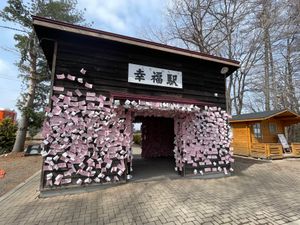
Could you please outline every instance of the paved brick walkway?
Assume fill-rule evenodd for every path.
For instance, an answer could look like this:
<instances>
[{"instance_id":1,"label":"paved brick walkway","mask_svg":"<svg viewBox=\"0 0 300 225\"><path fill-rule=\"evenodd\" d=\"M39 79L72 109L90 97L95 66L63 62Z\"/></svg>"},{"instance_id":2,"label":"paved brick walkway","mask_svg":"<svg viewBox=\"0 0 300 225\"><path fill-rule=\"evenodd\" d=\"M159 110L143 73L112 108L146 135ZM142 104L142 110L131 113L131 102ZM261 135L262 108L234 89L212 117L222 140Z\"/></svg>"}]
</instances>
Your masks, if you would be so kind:
<instances>
[{"instance_id":1,"label":"paved brick walkway","mask_svg":"<svg viewBox=\"0 0 300 225\"><path fill-rule=\"evenodd\" d=\"M204 180L196 179L165 179L157 181L130 183L89 193L39 199L37 190L39 179L38 175L16 192L0 202L0 224L100 224L283 224L300 219L300 160L288 161L288 160L268 162L239 159L235 165L236 171L234 176L225 178Z\"/></svg>"}]
</instances>

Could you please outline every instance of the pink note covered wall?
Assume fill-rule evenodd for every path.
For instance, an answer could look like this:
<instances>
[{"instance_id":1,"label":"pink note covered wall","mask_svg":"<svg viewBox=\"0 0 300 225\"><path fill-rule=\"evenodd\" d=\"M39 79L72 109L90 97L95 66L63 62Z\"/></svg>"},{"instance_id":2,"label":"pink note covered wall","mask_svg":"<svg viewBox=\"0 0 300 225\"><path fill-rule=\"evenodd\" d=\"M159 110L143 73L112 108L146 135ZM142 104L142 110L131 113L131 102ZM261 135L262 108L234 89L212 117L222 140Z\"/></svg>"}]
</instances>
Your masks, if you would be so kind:
<instances>
[{"instance_id":1,"label":"pink note covered wall","mask_svg":"<svg viewBox=\"0 0 300 225\"><path fill-rule=\"evenodd\" d=\"M56 78L63 79L82 84L85 88L80 90L66 90L62 87L53 87L54 93L52 97L52 107L47 110L47 118L44 123L43 133L45 150L43 152L44 159L43 174L45 187L72 185L85 185L97 183L117 182L126 178L126 162L132 160L132 154L130 150L132 143L132 122L135 115L144 117L155 116L174 119L174 131L175 135L173 152L177 169L181 171L187 166L195 168L194 173L203 174L213 172L223 172L227 174L231 169L230 165L233 161L232 154L229 150L230 139L229 137L228 116L225 111L215 107L201 109L194 105L159 102L135 101L127 100L123 102L100 94L93 90L93 84L86 82L84 78L76 76L60 74ZM80 76L86 76L84 69Z\"/></svg>"}]
</instances>

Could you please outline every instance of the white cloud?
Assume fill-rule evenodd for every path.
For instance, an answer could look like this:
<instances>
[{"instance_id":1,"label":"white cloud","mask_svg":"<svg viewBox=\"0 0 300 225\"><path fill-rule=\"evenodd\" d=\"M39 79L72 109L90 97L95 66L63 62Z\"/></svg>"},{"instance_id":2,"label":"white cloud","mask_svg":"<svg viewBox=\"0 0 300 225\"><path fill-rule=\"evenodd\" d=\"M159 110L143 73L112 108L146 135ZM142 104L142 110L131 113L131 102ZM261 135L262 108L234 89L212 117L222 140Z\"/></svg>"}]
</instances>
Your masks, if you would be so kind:
<instances>
[{"instance_id":1,"label":"white cloud","mask_svg":"<svg viewBox=\"0 0 300 225\"><path fill-rule=\"evenodd\" d=\"M95 23L96 22L100 21L100 27L105 27L110 26L114 30L123 30L125 27L124 21L116 14L120 11L121 5L116 1L103 1L91 0L87 1L81 0L77 3L79 4L79 8L86 8L86 13L85 17L90 19L96 19Z\"/></svg>"},{"instance_id":2,"label":"white cloud","mask_svg":"<svg viewBox=\"0 0 300 225\"><path fill-rule=\"evenodd\" d=\"M94 27L100 29L123 34L130 35L134 35L140 32L136 31L149 23L160 23L162 11L167 1L155 0L109 0L106 1L102 0L78 0L79 7L77 8L81 9L86 8L86 12L85 17L88 21L91 20L95 22Z\"/></svg>"}]
</instances>

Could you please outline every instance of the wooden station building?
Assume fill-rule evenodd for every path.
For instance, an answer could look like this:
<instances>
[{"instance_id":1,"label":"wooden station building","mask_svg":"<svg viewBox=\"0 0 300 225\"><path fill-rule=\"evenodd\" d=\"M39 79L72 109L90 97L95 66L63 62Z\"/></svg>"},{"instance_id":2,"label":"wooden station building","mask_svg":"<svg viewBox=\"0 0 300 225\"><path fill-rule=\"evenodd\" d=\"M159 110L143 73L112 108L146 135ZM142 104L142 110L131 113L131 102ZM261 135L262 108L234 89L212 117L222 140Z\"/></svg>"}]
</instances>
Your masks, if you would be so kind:
<instances>
[{"instance_id":1,"label":"wooden station building","mask_svg":"<svg viewBox=\"0 0 300 225\"><path fill-rule=\"evenodd\" d=\"M294 124L300 123L300 116L292 111L286 110L276 110L272 111L268 111L255 113L244 114L233 116L230 122L233 134L232 146L235 155L249 156L259 158L276 159L280 159L286 156L300 157L300 143L287 143L285 147L280 141L279 136L284 137L285 133L285 128ZM287 148L285 151L284 147Z\"/></svg>"},{"instance_id":2,"label":"wooden station building","mask_svg":"<svg viewBox=\"0 0 300 225\"><path fill-rule=\"evenodd\" d=\"M231 169L232 155L229 150L228 117L225 111L225 78L239 68L239 62L219 57L107 32L39 17L33 17L34 27L52 74L50 102L44 127L44 160L41 184L41 190L74 186L100 184L113 182L126 181L132 161L131 153L132 135L132 123L137 120L146 123L147 141L143 142L142 150L148 151L142 156L149 157L173 155L176 163L175 170L186 175L186 168L191 167L193 174L228 173ZM169 141L156 150L152 147L154 142L160 143L164 141ZM156 125L160 123L160 130Z\"/></svg>"}]
</instances>

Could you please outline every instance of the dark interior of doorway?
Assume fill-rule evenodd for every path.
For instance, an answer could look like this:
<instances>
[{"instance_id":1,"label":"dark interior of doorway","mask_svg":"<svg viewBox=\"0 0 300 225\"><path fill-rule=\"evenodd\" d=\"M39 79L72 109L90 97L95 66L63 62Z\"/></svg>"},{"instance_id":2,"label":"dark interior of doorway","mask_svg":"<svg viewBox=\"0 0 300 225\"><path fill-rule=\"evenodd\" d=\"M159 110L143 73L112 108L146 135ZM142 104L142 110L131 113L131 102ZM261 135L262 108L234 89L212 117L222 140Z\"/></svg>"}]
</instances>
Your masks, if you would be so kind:
<instances>
[{"instance_id":1,"label":"dark interior of doorway","mask_svg":"<svg viewBox=\"0 0 300 225\"><path fill-rule=\"evenodd\" d=\"M176 177L178 176L174 169L175 168L174 151L173 153L174 145L174 121L172 118L154 117L136 117L134 123L141 123L141 133L142 141L141 146L134 144L132 151L133 151L133 159L132 166L133 170L131 174L133 175L133 180L150 179L154 179L166 177Z\"/></svg>"}]
</instances>

